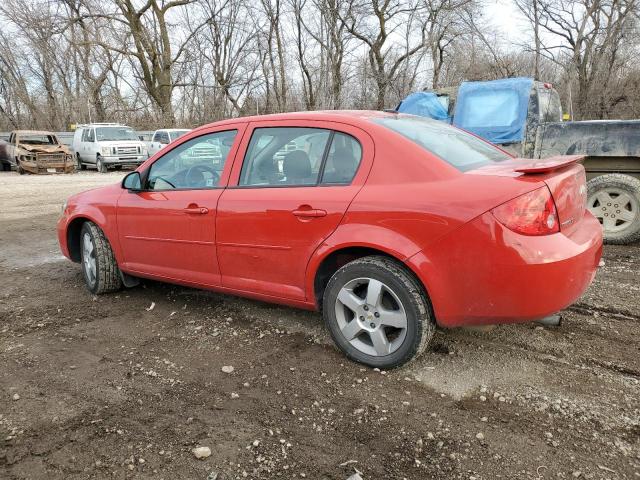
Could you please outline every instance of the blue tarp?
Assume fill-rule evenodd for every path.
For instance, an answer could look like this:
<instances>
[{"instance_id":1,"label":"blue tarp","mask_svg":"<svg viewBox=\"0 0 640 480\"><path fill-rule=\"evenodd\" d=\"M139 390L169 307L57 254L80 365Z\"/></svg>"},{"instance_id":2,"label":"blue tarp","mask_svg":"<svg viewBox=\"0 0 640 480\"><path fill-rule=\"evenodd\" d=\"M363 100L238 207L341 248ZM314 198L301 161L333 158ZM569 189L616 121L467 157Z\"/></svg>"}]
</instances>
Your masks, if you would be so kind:
<instances>
[{"instance_id":1,"label":"blue tarp","mask_svg":"<svg viewBox=\"0 0 640 480\"><path fill-rule=\"evenodd\" d=\"M411 94L402 101L397 110L402 113L417 115L438 120L448 121L448 111L438 98L436 94L432 92L417 92L412 94Z\"/></svg>"},{"instance_id":2,"label":"blue tarp","mask_svg":"<svg viewBox=\"0 0 640 480\"><path fill-rule=\"evenodd\" d=\"M499 80L482 82L463 82L459 88L456 103L453 125L474 133L493 143L504 144L522 141L524 137L529 98L533 84L532 78L511 78Z\"/></svg>"}]
</instances>

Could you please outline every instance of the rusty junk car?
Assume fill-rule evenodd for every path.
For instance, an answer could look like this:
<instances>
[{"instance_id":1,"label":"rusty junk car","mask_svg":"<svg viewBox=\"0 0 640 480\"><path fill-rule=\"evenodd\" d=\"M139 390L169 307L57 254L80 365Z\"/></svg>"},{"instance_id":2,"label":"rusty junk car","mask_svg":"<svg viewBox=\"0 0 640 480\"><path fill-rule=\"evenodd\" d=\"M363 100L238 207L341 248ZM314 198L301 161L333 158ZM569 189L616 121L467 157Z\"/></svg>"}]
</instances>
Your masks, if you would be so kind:
<instances>
[{"instance_id":1,"label":"rusty junk car","mask_svg":"<svg viewBox=\"0 0 640 480\"><path fill-rule=\"evenodd\" d=\"M45 131L18 130L11 132L8 143L5 147L8 160L17 169L20 174L29 173L39 174L56 173L73 173L75 169L75 163L68 147L62 144L54 133Z\"/></svg>"}]
</instances>

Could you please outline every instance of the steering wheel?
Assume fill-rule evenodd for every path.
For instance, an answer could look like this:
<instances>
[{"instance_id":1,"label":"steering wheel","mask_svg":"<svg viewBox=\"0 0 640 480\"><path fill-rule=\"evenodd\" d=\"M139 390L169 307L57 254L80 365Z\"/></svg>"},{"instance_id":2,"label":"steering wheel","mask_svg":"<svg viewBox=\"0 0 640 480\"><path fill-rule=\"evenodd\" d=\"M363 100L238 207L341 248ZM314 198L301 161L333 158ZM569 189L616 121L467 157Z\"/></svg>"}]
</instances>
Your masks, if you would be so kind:
<instances>
[{"instance_id":1,"label":"steering wheel","mask_svg":"<svg viewBox=\"0 0 640 480\"><path fill-rule=\"evenodd\" d=\"M218 172L211 167L203 165L194 165L188 169L185 175L185 183L192 187L202 187L209 186L206 183L206 179L203 174L207 172L212 174L212 178L213 184L210 186L215 186L219 181L220 177ZM197 178L194 178L194 174L199 174Z\"/></svg>"}]
</instances>

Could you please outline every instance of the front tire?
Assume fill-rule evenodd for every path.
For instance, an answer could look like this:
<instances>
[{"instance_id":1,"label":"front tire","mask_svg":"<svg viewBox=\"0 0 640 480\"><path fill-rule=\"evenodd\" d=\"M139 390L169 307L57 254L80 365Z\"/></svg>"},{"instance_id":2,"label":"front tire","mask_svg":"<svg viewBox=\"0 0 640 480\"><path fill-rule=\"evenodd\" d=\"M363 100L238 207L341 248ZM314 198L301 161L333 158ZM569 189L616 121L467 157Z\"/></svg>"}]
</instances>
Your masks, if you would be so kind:
<instances>
[{"instance_id":1,"label":"front tire","mask_svg":"<svg viewBox=\"0 0 640 480\"><path fill-rule=\"evenodd\" d=\"M104 233L98 226L88 221L83 224L81 231L80 240L81 262L83 275L87 287L90 292L94 294L100 294L112 292L119 290L122 286L122 282L119 269L110 245Z\"/></svg>"},{"instance_id":2,"label":"front tire","mask_svg":"<svg viewBox=\"0 0 640 480\"><path fill-rule=\"evenodd\" d=\"M76 154L76 158L77 170L86 170L87 167L82 161L79 154Z\"/></svg>"},{"instance_id":3,"label":"front tire","mask_svg":"<svg viewBox=\"0 0 640 480\"><path fill-rule=\"evenodd\" d=\"M96 167L99 173L107 173L107 167L104 161L100 155L97 155L96 160Z\"/></svg>"},{"instance_id":4,"label":"front tire","mask_svg":"<svg viewBox=\"0 0 640 480\"><path fill-rule=\"evenodd\" d=\"M328 282L323 299L323 315L327 326L336 345L352 360L372 367L391 368L403 365L421 354L433 336L435 329L435 324L430 302L424 288L402 264L390 258L379 256L369 256L352 261L339 269Z\"/></svg>"},{"instance_id":5,"label":"front tire","mask_svg":"<svg viewBox=\"0 0 640 480\"><path fill-rule=\"evenodd\" d=\"M592 179L588 183L588 194L587 205L592 214L599 220L603 227L603 235L605 243L614 244L628 244L640 240L640 180L629 175L619 174L606 174Z\"/></svg>"}]
</instances>

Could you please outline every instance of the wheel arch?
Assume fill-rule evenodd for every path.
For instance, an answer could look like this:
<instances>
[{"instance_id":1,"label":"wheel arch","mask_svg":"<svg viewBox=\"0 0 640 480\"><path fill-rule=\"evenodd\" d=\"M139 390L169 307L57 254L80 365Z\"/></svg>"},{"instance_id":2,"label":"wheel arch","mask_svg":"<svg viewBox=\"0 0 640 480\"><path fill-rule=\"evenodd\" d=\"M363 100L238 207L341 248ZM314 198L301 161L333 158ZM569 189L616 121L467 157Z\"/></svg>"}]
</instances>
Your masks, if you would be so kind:
<instances>
[{"instance_id":1,"label":"wheel arch","mask_svg":"<svg viewBox=\"0 0 640 480\"><path fill-rule=\"evenodd\" d=\"M591 180L600 176L614 173L626 175L640 179L640 157L634 156L614 156L610 157L588 156L581 162L586 170L587 180Z\"/></svg>"},{"instance_id":2,"label":"wheel arch","mask_svg":"<svg viewBox=\"0 0 640 480\"><path fill-rule=\"evenodd\" d=\"M98 215L91 215L87 213L83 213L75 216L68 222L65 231L68 253L69 251L69 258L75 262L80 262L80 237L83 224L87 222L91 222L95 224L103 231L109 242L114 250L114 255L116 246L109 236L109 232L104 227L106 220L102 214Z\"/></svg>"},{"instance_id":3,"label":"wheel arch","mask_svg":"<svg viewBox=\"0 0 640 480\"><path fill-rule=\"evenodd\" d=\"M409 256L383 246L363 243L355 243L334 246L333 248L328 248L321 253L317 253L310 263L307 276L307 290L310 297L319 311L322 306L324 291L329 280L337 270L347 263L360 258L373 255L382 256L393 260L404 268L424 290L429 299L429 290L412 266L405 261Z\"/></svg>"}]
</instances>

